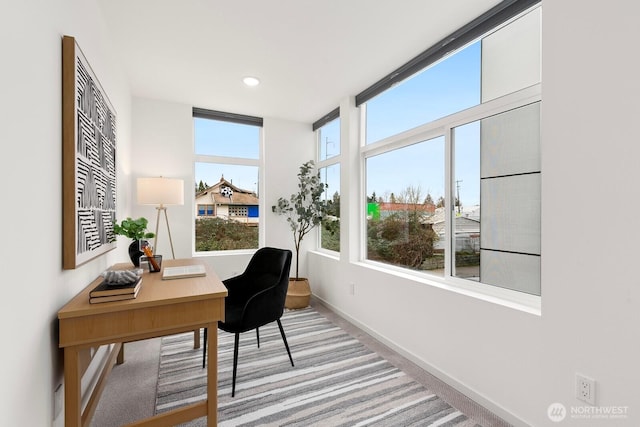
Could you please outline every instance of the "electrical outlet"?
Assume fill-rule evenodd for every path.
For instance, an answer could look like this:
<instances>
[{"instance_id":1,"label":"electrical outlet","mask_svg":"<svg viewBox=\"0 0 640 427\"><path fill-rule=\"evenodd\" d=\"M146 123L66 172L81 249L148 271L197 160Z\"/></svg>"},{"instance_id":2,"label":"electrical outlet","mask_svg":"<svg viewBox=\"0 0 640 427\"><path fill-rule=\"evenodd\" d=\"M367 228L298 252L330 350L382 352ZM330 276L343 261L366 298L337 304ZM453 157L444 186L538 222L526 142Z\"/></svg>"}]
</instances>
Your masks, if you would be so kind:
<instances>
[{"instance_id":1,"label":"electrical outlet","mask_svg":"<svg viewBox=\"0 0 640 427\"><path fill-rule=\"evenodd\" d=\"M355 295L355 283L351 282L349 285L349 294L351 295Z\"/></svg>"},{"instance_id":2,"label":"electrical outlet","mask_svg":"<svg viewBox=\"0 0 640 427\"><path fill-rule=\"evenodd\" d=\"M576 397L580 400L588 403L595 406L595 380L580 374L576 374Z\"/></svg>"}]
</instances>

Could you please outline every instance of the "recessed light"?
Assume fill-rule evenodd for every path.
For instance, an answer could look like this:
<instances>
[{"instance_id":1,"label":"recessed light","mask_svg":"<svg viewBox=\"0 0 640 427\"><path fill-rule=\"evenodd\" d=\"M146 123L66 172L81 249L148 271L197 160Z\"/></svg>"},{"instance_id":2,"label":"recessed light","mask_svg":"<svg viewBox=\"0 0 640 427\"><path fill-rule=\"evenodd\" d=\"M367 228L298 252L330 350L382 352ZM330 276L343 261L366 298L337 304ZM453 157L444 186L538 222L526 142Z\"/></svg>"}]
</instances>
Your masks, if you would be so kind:
<instances>
[{"instance_id":1,"label":"recessed light","mask_svg":"<svg viewBox=\"0 0 640 427\"><path fill-rule=\"evenodd\" d=\"M260 80L258 78L249 76L248 77L244 77L243 80L244 84L248 86L257 86L260 82Z\"/></svg>"}]
</instances>

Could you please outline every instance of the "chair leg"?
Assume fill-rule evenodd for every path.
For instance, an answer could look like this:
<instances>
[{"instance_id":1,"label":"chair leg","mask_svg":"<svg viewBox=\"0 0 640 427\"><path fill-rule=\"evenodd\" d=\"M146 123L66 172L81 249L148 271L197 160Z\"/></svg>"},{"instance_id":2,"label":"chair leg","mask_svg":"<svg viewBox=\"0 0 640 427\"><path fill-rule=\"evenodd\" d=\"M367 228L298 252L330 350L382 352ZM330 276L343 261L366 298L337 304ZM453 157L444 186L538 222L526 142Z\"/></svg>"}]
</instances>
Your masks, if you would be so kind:
<instances>
[{"instance_id":1,"label":"chair leg","mask_svg":"<svg viewBox=\"0 0 640 427\"><path fill-rule=\"evenodd\" d=\"M206 360L207 341L207 328L204 328L203 352L203 356L202 367L205 368Z\"/></svg>"},{"instance_id":2,"label":"chair leg","mask_svg":"<svg viewBox=\"0 0 640 427\"><path fill-rule=\"evenodd\" d=\"M294 366L294 364L289 347L286 338L284 330L282 326L280 318L279 320L278 318L277 323L279 327L281 335L285 345L289 358L292 366Z\"/></svg>"},{"instance_id":3,"label":"chair leg","mask_svg":"<svg viewBox=\"0 0 640 427\"><path fill-rule=\"evenodd\" d=\"M258 348L260 348L260 343L259 328L256 328L257 345Z\"/></svg>"},{"instance_id":4,"label":"chair leg","mask_svg":"<svg viewBox=\"0 0 640 427\"><path fill-rule=\"evenodd\" d=\"M233 370L232 383L232 397L234 397L235 393L236 376L237 372L238 353L239 345L239 333L235 333L234 350Z\"/></svg>"}]
</instances>

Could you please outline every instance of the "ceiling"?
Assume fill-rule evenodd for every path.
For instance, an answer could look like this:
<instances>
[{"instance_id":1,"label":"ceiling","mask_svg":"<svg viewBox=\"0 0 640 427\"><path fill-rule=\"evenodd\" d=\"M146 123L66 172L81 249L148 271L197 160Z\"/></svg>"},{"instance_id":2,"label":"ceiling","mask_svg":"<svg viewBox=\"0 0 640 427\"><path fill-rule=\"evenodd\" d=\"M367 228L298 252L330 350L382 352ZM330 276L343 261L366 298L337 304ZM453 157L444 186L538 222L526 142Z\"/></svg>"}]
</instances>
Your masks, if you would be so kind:
<instances>
[{"instance_id":1,"label":"ceiling","mask_svg":"<svg viewBox=\"0 0 640 427\"><path fill-rule=\"evenodd\" d=\"M345 97L357 94L450 33L500 2L495 0L167 0L98 0L116 50L120 53L134 96L183 103L198 107L235 113L312 123L338 106ZM241 79L248 75L258 77L262 83L256 87L246 87Z\"/></svg>"}]
</instances>

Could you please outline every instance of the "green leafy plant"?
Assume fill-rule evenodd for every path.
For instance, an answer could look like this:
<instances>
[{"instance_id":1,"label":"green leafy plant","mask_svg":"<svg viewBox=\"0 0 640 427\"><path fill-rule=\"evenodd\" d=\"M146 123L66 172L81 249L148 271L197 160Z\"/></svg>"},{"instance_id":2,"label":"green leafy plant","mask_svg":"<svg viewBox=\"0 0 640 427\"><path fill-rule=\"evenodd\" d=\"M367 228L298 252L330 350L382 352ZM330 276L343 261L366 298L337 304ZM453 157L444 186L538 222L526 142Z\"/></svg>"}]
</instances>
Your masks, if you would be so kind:
<instances>
[{"instance_id":1,"label":"green leafy plant","mask_svg":"<svg viewBox=\"0 0 640 427\"><path fill-rule=\"evenodd\" d=\"M309 160L301 166L298 175L298 192L291 194L290 199L279 198L276 205L272 207L273 212L285 216L293 235L296 255L295 280L299 280L299 257L300 245L305 235L321 222L327 216L328 210L327 205L321 196L325 190L326 185L321 180L319 172L314 173L314 169L315 165L313 161Z\"/></svg>"},{"instance_id":2,"label":"green leafy plant","mask_svg":"<svg viewBox=\"0 0 640 427\"><path fill-rule=\"evenodd\" d=\"M147 231L148 220L144 216L134 220L128 216L126 219L122 220L119 225L115 220L113 230L115 235L122 235L130 238L136 240L151 238L155 237L155 234Z\"/></svg>"}]
</instances>

